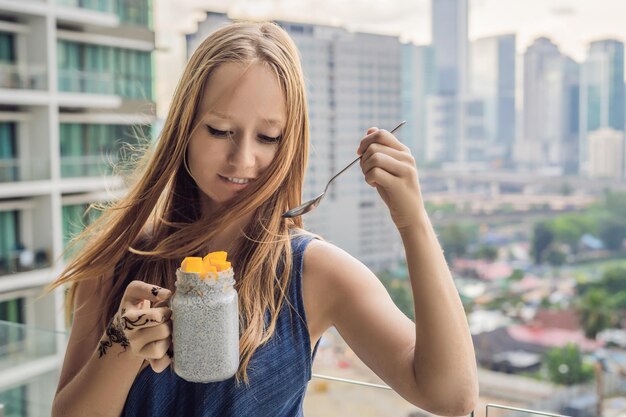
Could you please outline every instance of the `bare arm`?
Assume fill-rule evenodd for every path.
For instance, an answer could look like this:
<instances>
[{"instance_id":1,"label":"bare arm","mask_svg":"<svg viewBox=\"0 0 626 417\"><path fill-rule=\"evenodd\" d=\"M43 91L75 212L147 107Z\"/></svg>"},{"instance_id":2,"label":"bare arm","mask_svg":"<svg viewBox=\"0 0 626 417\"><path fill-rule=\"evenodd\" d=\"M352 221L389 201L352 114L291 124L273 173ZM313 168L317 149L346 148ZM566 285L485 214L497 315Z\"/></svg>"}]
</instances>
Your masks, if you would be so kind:
<instances>
[{"instance_id":1,"label":"bare arm","mask_svg":"<svg viewBox=\"0 0 626 417\"><path fill-rule=\"evenodd\" d=\"M136 315L143 314L150 317L152 321L142 329L130 329L124 327L124 313L119 311L101 336L96 332L100 301L96 295L94 280L78 284L73 324L59 384L52 408L52 416L119 416L123 409L127 396L144 359L154 359L153 367L164 369L169 363L169 358L163 359L170 342L169 308L150 308L150 301L158 301L169 297L170 291L162 289L154 297L149 290L154 287L144 283L135 284L137 297L132 301L137 307L146 309L129 309L128 314ZM140 281L134 281L124 295L125 300L132 284Z\"/></svg>"}]
</instances>

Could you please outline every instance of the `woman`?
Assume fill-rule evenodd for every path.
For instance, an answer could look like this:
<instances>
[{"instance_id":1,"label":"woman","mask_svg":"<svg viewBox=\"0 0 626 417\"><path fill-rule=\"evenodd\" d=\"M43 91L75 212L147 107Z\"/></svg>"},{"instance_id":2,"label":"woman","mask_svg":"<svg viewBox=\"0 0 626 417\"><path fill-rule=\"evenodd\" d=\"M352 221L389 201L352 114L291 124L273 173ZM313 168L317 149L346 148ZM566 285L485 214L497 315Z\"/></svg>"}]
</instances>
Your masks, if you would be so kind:
<instances>
[{"instance_id":1,"label":"woman","mask_svg":"<svg viewBox=\"0 0 626 417\"><path fill-rule=\"evenodd\" d=\"M362 155L361 166L366 182L379 191L403 239L415 301L416 324L399 311L373 272L345 252L303 230L301 218L283 219L280 214L300 204L308 147L308 125L305 86L296 46L283 30L271 23L235 23L210 34L192 56L179 83L159 141L138 171L141 175L126 197L109 209L82 236L86 244L53 285L71 284L69 306L73 312L73 326L53 408L53 416L109 415L114 416L302 416L302 402L311 371L311 361L323 331L334 325L356 354L403 398L419 407L440 415L464 415L475 407L478 393L474 352L464 312L439 245L423 207L415 163L408 149L388 132L371 127L355 152ZM212 384L192 384L164 371L171 363L171 310L165 305L174 288L175 270L185 256L226 249L233 262L240 305L240 366L236 378ZM142 313L151 319L149 326L131 331L120 324L122 317L137 317Z\"/></svg>"}]
</instances>

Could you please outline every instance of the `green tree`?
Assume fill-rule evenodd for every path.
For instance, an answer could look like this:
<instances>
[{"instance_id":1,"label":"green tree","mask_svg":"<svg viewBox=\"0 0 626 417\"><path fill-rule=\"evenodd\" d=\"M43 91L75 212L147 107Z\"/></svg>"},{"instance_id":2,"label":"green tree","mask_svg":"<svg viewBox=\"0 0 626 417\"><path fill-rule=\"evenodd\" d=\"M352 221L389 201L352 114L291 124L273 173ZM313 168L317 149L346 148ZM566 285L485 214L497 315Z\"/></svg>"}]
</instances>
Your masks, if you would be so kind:
<instances>
[{"instance_id":1,"label":"green tree","mask_svg":"<svg viewBox=\"0 0 626 417\"><path fill-rule=\"evenodd\" d=\"M607 249L612 250L621 250L623 241L626 237L626 220L619 217L611 217L604 219L600 222L599 231L599 237L604 243Z\"/></svg>"},{"instance_id":2,"label":"green tree","mask_svg":"<svg viewBox=\"0 0 626 417\"><path fill-rule=\"evenodd\" d=\"M459 257L465 255L467 251L467 246L469 242L469 236L460 225L454 223L447 226L443 227L440 233L439 238L444 251L444 255L447 261L449 262L456 257Z\"/></svg>"},{"instance_id":3,"label":"green tree","mask_svg":"<svg viewBox=\"0 0 626 417\"><path fill-rule=\"evenodd\" d=\"M474 253L474 257L480 259L484 259L492 262L496 260L498 256L498 250L496 247L488 245L483 245Z\"/></svg>"},{"instance_id":4,"label":"green tree","mask_svg":"<svg viewBox=\"0 0 626 417\"><path fill-rule=\"evenodd\" d=\"M535 224L532 240L532 251L535 262L538 265L542 263L544 257L544 253L547 248L551 245L554 239L554 233L546 222L540 222Z\"/></svg>"},{"instance_id":5,"label":"green tree","mask_svg":"<svg viewBox=\"0 0 626 417\"><path fill-rule=\"evenodd\" d=\"M613 323L614 311L611 307L609 300L609 294L602 288L589 288L583 297L579 299L577 308L580 319L580 323L583 328L586 337L594 339L600 331L611 327Z\"/></svg>"},{"instance_id":6,"label":"green tree","mask_svg":"<svg viewBox=\"0 0 626 417\"><path fill-rule=\"evenodd\" d=\"M546 261L551 265L557 267L561 266L565 263L566 257L566 255L561 251L555 248L550 248L546 256Z\"/></svg>"},{"instance_id":7,"label":"green tree","mask_svg":"<svg viewBox=\"0 0 626 417\"><path fill-rule=\"evenodd\" d=\"M553 348L546 353L546 364L550 381L557 384L568 385L572 385L586 382L592 379L594 376L593 366L589 365L583 363L582 355L577 345L570 343L561 348Z\"/></svg>"},{"instance_id":8,"label":"green tree","mask_svg":"<svg viewBox=\"0 0 626 417\"><path fill-rule=\"evenodd\" d=\"M622 267L613 267L605 270L602 277L600 281L600 285L610 294L618 295L618 293L626 291L626 268Z\"/></svg>"}]
</instances>

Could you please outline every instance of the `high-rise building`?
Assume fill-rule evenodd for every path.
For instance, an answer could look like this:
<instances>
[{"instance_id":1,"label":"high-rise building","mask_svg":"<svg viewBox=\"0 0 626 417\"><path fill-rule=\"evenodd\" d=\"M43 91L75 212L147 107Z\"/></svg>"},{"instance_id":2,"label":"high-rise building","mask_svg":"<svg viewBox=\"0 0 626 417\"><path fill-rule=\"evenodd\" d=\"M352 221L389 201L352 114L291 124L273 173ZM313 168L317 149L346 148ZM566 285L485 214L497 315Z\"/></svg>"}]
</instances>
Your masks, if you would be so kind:
<instances>
[{"instance_id":1,"label":"high-rise building","mask_svg":"<svg viewBox=\"0 0 626 417\"><path fill-rule=\"evenodd\" d=\"M468 87L468 0L432 0L431 16L432 28L432 42L435 52L435 59L437 75L437 94L454 96L465 93Z\"/></svg>"},{"instance_id":2,"label":"high-rise building","mask_svg":"<svg viewBox=\"0 0 626 417\"><path fill-rule=\"evenodd\" d=\"M390 130L402 120L402 56L401 45L397 37L351 32L339 27L283 21L277 21L290 35L299 49L307 86L311 136L309 161L302 199L306 201L322 192L328 180L355 158L358 145L369 127L374 126ZM376 191L365 183L360 167L356 166L342 174L331 186L322 204L303 218L307 228L320 234L356 257L373 270L379 270L394 265L400 257L401 243L397 231L390 219L388 209ZM204 21L199 22L197 32L187 36L189 54L209 34L229 20L225 14L208 12ZM400 130L397 135L401 140L406 132Z\"/></svg>"},{"instance_id":3,"label":"high-rise building","mask_svg":"<svg viewBox=\"0 0 626 417\"><path fill-rule=\"evenodd\" d=\"M596 178L608 178L619 179L624 177L624 131L616 130L609 128L602 128L590 132L588 136L589 148L589 176Z\"/></svg>"},{"instance_id":4,"label":"high-rise building","mask_svg":"<svg viewBox=\"0 0 626 417\"><path fill-rule=\"evenodd\" d=\"M502 35L479 39L472 43L470 49L470 91L473 96L484 103L484 128L483 132L486 137L487 147L485 151L485 158L498 166L510 165L514 144L516 128L515 98L516 64L516 38L515 34Z\"/></svg>"},{"instance_id":5,"label":"high-rise building","mask_svg":"<svg viewBox=\"0 0 626 417\"><path fill-rule=\"evenodd\" d=\"M479 137L469 138L464 134L469 128L466 123L473 124L473 133L478 133L475 128L476 117L467 114L468 106L474 108L474 98L469 93L469 82L468 78L469 62L468 21L468 0L432 0L432 46L434 50L435 64L436 93L426 98L427 119L426 148L427 161L461 166L479 156L473 154L477 143L484 142L484 135L480 132Z\"/></svg>"},{"instance_id":6,"label":"high-rise building","mask_svg":"<svg viewBox=\"0 0 626 417\"><path fill-rule=\"evenodd\" d=\"M434 49L429 45L416 45L409 43L402 45L402 54L403 58L402 69L402 87L403 119L408 122L403 128L403 135L406 139L406 144L411 150L418 163L424 163L427 159L426 155L427 133L426 125L427 121L427 97L435 93L436 85L436 77L434 61Z\"/></svg>"},{"instance_id":7,"label":"high-rise building","mask_svg":"<svg viewBox=\"0 0 626 417\"><path fill-rule=\"evenodd\" d=\"M589 172L589 133L602 128L609 128L619 131L624 131L625 116L624 71L624 44L618 40L608 39L592 42L589 47L587 58L581 67L580 82L580 146L579 150L580 156L581 171L584 175Z\"/></svg>"},{"instance_id":8,"label":"high-rise building","mask_svg":"<svg viewBox=\"0 0 626 417\"><path fill-rule=\"evenodd\" d=\"M562 172L574 170L576 163L571 157L576 151L575 138L577 130L575 126L578 119L578 108L576 104L578 92L578 66L576 62L561 53L558 47L547 38L542 37L537 39L527 49L524 55L524 66L523 131L520 139L516 146L516 165L530 169L544 169L548 168Z\"/></svg>"},{"instance_id":9,"label":"high-rise building","mask_svg":"<svg viewBox=\"0 0 626 417\"><path fill-rule=\"evenodd\" d=\"M64 290L60 289L49 296L37 300L43 288L57 276L63 266L62 253L71 235L82 230L82 224L91 221L93 214L82 217L89 203L116 198L107 191L122 189L123 181L111 171L123 142L134 144L142 136L150 137L150 124L154 117L152 53L155 47L150 0L121 1L107 0L88 2L73 0L43 0L37 1L5 0L0 3L0 320L27 324L29 329L48 329L26 332L21 328L3 324L0 333L0 400L6 415L42 415L47 414L55 391L65 343Z\"/></svg>"}]
</instances>

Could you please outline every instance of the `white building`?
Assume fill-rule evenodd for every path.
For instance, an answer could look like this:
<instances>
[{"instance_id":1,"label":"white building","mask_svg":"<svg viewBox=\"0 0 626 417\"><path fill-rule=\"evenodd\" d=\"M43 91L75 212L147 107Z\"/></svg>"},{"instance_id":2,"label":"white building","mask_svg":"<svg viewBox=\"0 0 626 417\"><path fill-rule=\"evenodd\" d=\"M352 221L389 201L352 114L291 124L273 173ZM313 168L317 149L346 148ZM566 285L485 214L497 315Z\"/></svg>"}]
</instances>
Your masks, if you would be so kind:
<instances>
[{"instance_id":1,"label":"white building","mask_svg":"<svg viewBox=\"0 0 626 417\"><path fill-rule=\"evenodd\" d=\"M140 131L149 138L149 125L154 117L153 86L151 56L155 46L150 0L81 2L74 0L0 0L0 319L27 324L27 328L42 330L24 332L22 328L0 323L0 400L5 414L25 416L48 415L65 346L64 300L63 289L37 300L44 287L56 277L63 265L62 253L70 235L82 230L82 214L89 203L112 198L105 190L121 189L122 179L113 175L107 157L114 162L122 142L136 142L132 131Z\"/></svg>"},{"instance_id":2,"label":"white building","mask_svg":"<svg viewBox=\"0 0 626 417\"><path fill-rule=\"evenodd\" d=\"M589 153L589 176L599 178L611 178L620 179L625 175L624 170L624 132L608 128L607 127L588 133Z\"/></svg>"},{"instance_id":3,"label":"white building","mask_svg":"<svg viewBox=\"0 0 626 417\"><path fill-rule=\"evenodd\" d=\"M277 21L292 37L300 52L307 85L311 135L309 162L303 194L304 202L321 193L330 178L355 159L359 143L369 127L374 126L390 130L402 120L401 69L402 62L401 45L397 37L350 32L340 27L282 21ZM376 191L366 184L359 166L356 164L334 182L320 206L304 217L306 226L353 255L375 271L393 265L402 255L400 237L390 218L388 209ZM229 21L228 17L221 13L207 12L206 19L198 23L197 33L187 35L188 51L189 55L208 34ZM397 136L402 139L404 131L398 131Z\"/></svg>"}]
</instances>

